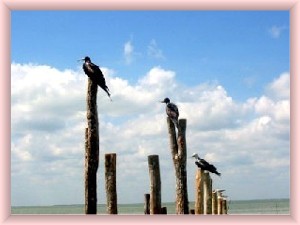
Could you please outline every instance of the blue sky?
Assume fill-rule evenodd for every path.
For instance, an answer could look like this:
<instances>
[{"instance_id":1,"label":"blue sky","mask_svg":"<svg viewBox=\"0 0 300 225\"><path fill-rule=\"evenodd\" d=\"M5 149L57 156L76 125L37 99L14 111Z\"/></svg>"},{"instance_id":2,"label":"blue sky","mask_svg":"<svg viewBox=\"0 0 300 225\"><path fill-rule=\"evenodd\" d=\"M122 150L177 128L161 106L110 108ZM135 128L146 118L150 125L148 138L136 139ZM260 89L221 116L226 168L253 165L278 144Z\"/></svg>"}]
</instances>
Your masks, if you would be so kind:
<instances>
[{"instance_id":1,"label":"blue sky","mask_svg":"<svg viewBox=\"0 0 300 225\"><path fill-rule=\"evenodd\" d=\"M147 154L160 154L162 176L167 177L162 185L163 201L173 201L174 193L167 188L174 186L173 167L169 150L166 130L164 106L156 102L167 96L179 106L181 116L188 119L188 155L196 152L215 164L223 175L221 179L215 178L215 185L228 190L228 195L233 199L280 198L289 196L289 86L289 11L11 11L12 126L12 205L74 204L83 202L83 174L85 111L86 78L77 59L89 55L102 69L112 93L113 103L109 102L106 95L99 90L98 104L100 115L100 143L101 147L99 181L99 200L104 203L103 176L103 154L113 151L117 153L119 161L118 169L124 172L118 178L122 184L119 188L120 203L142 202L148 187ZM194 164L188 159L188 179L190 202L194 194ZM141 198L137 200L131 190L136 184L142 184L135 190ZM59 187L62 182L68 190L69 196ZM262 170L255 183L249 182ZM278 191L268 192L275 185ZM135 181L128 180L128 176L136 177ZM128 166L130 159L135 162ZM243 195L248 188L248 196ZM245 176L251 177L245 181Z\"/></svg>"},{"instance_id":2,"label":"blue sky","mask_svg":"<svg viewBox=\"0 0 300 225\"><path fill-rule=\"evenodd\" d=\"M204 82L215 80L221 83L236 98L244 99L254 94L262 94L261 86L271 81L274 74L289 70L289 11L283 11L177 11L161 11L157 12L145 11L105 11L101 12L95 11L78 12L74 11L23 11L12 11L12 60L21 63L31 62L50 65L60 69L71 69L77 66L76 59L89 54L98 64L115 69L119 76L128 78L133 83L142 74L146 73L151 67L159 65L177 72L179 80L188 85L198 82ZM130 65L124 61L123 52L124 43L130 41L134 49ZM153 41L156 43L156 48L161 50L162 57L152 57L147 54L149 44ZM278 37L274 33L278 31Z\"/></svg>"}]
</instances>

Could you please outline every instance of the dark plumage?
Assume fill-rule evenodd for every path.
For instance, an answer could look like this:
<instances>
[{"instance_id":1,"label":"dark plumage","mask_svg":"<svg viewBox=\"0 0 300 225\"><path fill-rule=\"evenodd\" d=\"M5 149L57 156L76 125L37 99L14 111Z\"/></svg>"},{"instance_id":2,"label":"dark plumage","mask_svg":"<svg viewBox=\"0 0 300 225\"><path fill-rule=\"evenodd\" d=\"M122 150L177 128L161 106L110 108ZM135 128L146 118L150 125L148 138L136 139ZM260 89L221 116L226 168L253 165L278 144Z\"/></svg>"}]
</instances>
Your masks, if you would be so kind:
<instances>
[{"instance_id":1,"label":"dark plumage","mask_svg":"<svg viewBox=\"0 0 300 225\"><path fill-rule=\"evenodd\" d=\"M214 165L210 164L205 160L200 158L198 155L198 154L195 153L191 156L194 157L196 161L195 162L196 165L203 170L210 171L208 172L214 173L219 176L221 176L221 173L219 173Z\"/></svg>"},{"instance_id":2,"label":"dark plumage","mask_svg":"<svg viewBox=\"0 0 300 225\"><path fill-rule=\"evenodd\" d=\"M82 66L85 73L89 78L103 89L107 94L110 99L111 99L110 96L109 88L106 86L106 82L103 74L99 67L90 61L92 60L87 56L83 59L82 60L84 61L83 66Z\"/></svg>"},{"instance_id":3,"label":"dark plumage","mask_svg":"<svg viewBox=\"0 0 300 225\"><path fill-rule=\"evenodd\" d=\"M177 106L173 103L171 103L169 98L165 98L161 103L166 103L166 113L171 120L178 129L178 122L179 112Z\"/></svg>"}]
</instances>

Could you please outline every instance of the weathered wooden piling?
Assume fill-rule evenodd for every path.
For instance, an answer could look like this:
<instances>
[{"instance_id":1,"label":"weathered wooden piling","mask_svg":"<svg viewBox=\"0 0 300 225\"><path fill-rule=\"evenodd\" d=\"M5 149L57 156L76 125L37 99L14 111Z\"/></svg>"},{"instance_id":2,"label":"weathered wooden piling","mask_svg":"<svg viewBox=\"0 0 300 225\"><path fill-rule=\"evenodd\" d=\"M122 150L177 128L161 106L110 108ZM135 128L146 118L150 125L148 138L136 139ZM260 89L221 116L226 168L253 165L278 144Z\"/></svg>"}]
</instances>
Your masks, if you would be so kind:
<instances>
[{"instance_id":1,"label":"weathered wooden piling","mask_svg":"<svg viewBox=\"0 0 300 225\"><path fill-rule=\"evenodd\" d=\"M174 123L167 116L167 122L170 142L170 146L173 162L175 168L176 182L176 214L189 214L188 194L187 189L187 183L186 160L186 136L185 138L186 130L186 123L187 123L186 119L179 119L178 132L177 138Z\"/></svg>"},{"instance_id":2,"label":"weathered wooden piling","mask_svg":"<svg viewBox=\"0 0 300 225\"><path fill-rule=\"evenodd\" d=\"M218 215L224 214L223 213L223 203L222 198L218 193Z\"/></svg>"},{"instance_id":3,"label":"weathered wooden piling","mask_svg":"<svg viewBox=\"0 0 300 225\"><path fill-rule=\"evenodd\" d=\"M212 214L212 179L210 177L209 172L206 172L205 170L204 175L203 183L204 195L204 208L203 213L206 214Z\"/></svg>"},{"instance_id":4,"label":"weathered wooden piling","mask_svg":"<svg viewBox=\"0 0 300 225\"><path fill-rule=\"evenodd\" d=\"M118 214L117 203L117 197L116 178L116 154L114 153L110 153L112 154L105 154L105 185L106 189L107 205L107 213L110 214Z\"/></svg>"},{"instance_id":5,"label":"weathered wooden piling","mask_svg":"<svg viewBox=\"0 0 300 225\"><path fill-rule=\"evenodd\" d=\"M97 173L99 161L99 131L97 105L97 85L98 84L94 83L89 77L88 82L87 99L86 97L87 105L87 122L88 126L85 132L85 174L85 214L97 214Z\"/></svg>"},{"instance_id":6,"label":"weathered wooden piling","mask_svg":"<svg viewBox=\"0 0 300 225\"><path fill-rule=\"evenodd\" d=\"M215 208L215 212L216 211L218 215L223 214L227 214L228 207L227 206L227 198L221 193L225 190L215 190L214 193L215 196L216 194L217 202L217 211Z\"/></svg>"},{"instance_id":7,"label":"weathered wooden piling","mask_svg":"<svg viewBox=\"0 0 300 225\"><path fill-rule=\"evenodd\" d=\"M218 213L218 203L217 192L215 191L213 191L212 196L212 214L217 215Z\"/></svg>"},{"instance_id":8,"label":"weathered wooden piling","mask_svg":"<svg viewBox=\"0 0 300 225\"><path fill-rule=\"evenodd\" d=\"M222 198L222 214L227 214L227 208L228 210L227 205L227 199L226 198Z\"/></svg>"},{"instance_id":9,"label":"weathered wooden piling","mask_svg":"<svg viewBox=\"0 0 300 225\"><path fill-rule=\"evenodd\" d=\"M204 171L201 169L197 169L196 174L196 189L195 198L195 214L203 214L204 212L204 196L203 189Z\"/></svg>"},{"instance_id":10,"label":"weathered wooden piling","mask_svg":"<svg viewBox=\"0 0 300 225\"><path fill-rule=\"evenodd\" d=\"M145 200L144 205L144 214L150 214L150 194L145 194L144 197L144 202Z\"/></svg>"},{"instance_id":11,"label":"weathered wooden piling","mask_svg":"<svg viewBox=\"0 0 300 225\"><path fill-rule=\"evenodd\" d=\"M161 212L161 182L160 175L159 156L157 155L151 155L149 156L148 157L149 174L150 178L150 214L160 214Z\"/></svg>"}]
</instances>

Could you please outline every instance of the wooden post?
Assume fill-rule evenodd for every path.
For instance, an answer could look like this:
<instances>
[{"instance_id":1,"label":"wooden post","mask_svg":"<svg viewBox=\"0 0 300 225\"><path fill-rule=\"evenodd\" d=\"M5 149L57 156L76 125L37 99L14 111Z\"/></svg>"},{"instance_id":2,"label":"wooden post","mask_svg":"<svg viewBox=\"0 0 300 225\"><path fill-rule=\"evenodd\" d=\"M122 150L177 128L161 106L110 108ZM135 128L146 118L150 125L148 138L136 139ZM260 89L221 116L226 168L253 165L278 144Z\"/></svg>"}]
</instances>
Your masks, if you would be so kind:
<instances>
[{"instance_id":1,"label":"wooden post","mask_svg":"<svg viewBox=\"0 0 300 225\"><path fill-rule=\"evenodd\" d=\"M223 206L221 205L223 205L222 198L218 193L218 215L221 215L222 213Z\"/></svg>"},{"instance_id":2,"label":"wooden post","mask_svg":"<svg viewBox=\"0 0 300 225\"><path fill-rule=\"evenodd\" d=\"M167 122L170 142L170 146L173 162L175 168L176 182L176 214L189 214L188 192L187 191L187 182L186 161L186 136L185 138L186 130L186 119L180 119L178 129L178 136L176 139L176 133L174 123L167 116Z\"/></svg>"},{"instance_id":3,"label":"wooden post","mask_svg":"<svg viewBox=\"0 0 300 225\"><path fill-rule=\"evenodd\" d=\"M150 194L145 194L144 197L145 201L144 205L145 203L144 208L144 214L150 214Z\"/></svg>"},{"instance_id":4,"label":"wooden post","mask_svg":"<svg viewBox=\"0 0 300 225\"><path fill-rule=\"evenodd\" d=\"M203 214L204 210L203 205L204 200L203 198L204 196L203 191L203 187L204 171L201 169L197 169L196 176L196 190L195 197L196 195L195 204L195 214Z\"/></svg>"},{"instance_id":5,"label":"wooden post","mask_svg":"<svg viewBox=\"0 0 300 225\"><path fill-rule=\"evenodd\" d=\"M222 206L223 210L222 208L222 214L227 214L227 202L226 198L222 198Z\"/></svg>"},{"instance_id":6,"label":"wooden post","mask_svg":"<svg viewBox=\"0 0 300 225\"><path fill-rule=\"evenodd\" d=\"M162 207L161 209L161 213L159 214L167 214L167 207Z\"/></svg>"},{"instance_id":7,"label":"wooden post","mask_svg":"<svg viewBox=\"0 0 300 225\"><path fill-rule=\"evenodd\" d=\"M160 214L161 212L161 184L160 173L159 160L159 156L157 155L152 155L148 156L149 175L150 177L150 214Z\"/></svg>"},{"instance_id":8,"label":"wooden post","mask_svg":"<svg viewBox=\"0 0 300 225\"><path fill-rule=\"evenodd\" d=\"M194 209L190 209L190 214L193 215L195 214L195 210Z\"/></svg>"},{"instance_id":9,"label":"wooden post","mask_svg":"<svg viewBox=\"0 0 300 225\"><path fill-rule=\"evenodd\" d=\"M209 172L204 172L203 186L204 192L204 214L212 214L212 181L210 177Z\"/></svg>"},{"instance_id":10,"label":"wooden post","mask_svg":"<svg viewBox=\"0 0 300 225\"><path fill-rule=\"evenodd\" d=\"M105 154L105 184L106 188L107 204L107 213L110 214L118 214L117 205L117 199L116 180L116 154L114 153L110 154Z\"/></svg>"},{"instance_id":11,"label":"wooden post","mask_svg":"<svg viewBox=\"0 0 300 225\"><path fill-rule=\"evenodd\" d=\"M86 140L85 145L86 149L85 160L85 214L97 214L97 173L99 161L99 134L98 123L97 100L97 83L92 82L89 77L88 81L87 102L87 118L88 128L86 128L86 136L85 134Z\"/></svg>"},{"instance_id":12,"label":"wooden post","mask_svg":"<svg viewBox=\"0 0 300 225\"><path fill-rule=\"evenodd\" d=\"M212 195L212 212L214 215L218 214L218 202L217 193L215 190Z\"/></svg>"}]
</instances>

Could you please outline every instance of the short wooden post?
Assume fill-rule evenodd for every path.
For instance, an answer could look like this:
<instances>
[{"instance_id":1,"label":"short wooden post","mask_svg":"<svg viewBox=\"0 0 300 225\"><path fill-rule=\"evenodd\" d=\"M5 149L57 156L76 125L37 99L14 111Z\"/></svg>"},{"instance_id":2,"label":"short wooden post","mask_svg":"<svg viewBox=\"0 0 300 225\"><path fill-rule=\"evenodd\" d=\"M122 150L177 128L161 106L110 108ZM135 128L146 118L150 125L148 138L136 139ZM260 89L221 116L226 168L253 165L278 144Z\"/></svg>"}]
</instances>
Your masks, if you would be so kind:
<instances>
[{"instance_id":1,"label":"short wooden post","mask_svg":"<svg viewBox=\"0 0 300 225\"><path fill-rule=\"evenodd\" d=\"M179 119L178 132L177 138L174 123L167 116L167 122L170 142L170 146L173 162L175 168L176 182L176 214L189 214L189 205L188 200L187 183L186 160L186 136L185 138L186 131L186 127L187 119Z\"/></svg>"},{"instance_id":2,"label":"short wooden post","mask_svg":"<svg viewBox=\"0 0 300 225\"><path fill-rule=\"evenodd\" d=\"M227 214L227 200L228 199L224 198L222 200L222 205L223 209L222 210L222 214Z\"/></svg>"},{"instance_id":3,"label":"short wooden post","mask_svg":"<svg viewBox=\"0 0 300 225\"><path fill-rule=\"evenodd\" d=\"M116 180L116 154L114 153L110 154L105 154L105 184L106 188L107 204L107 213L110 214L118 214L117 205L117 199Z\"/></svg>"},{"instance_id":4,"label":"short wooden post","mask_svg":"<svg viewBox=\"0 0 300 225\"><path fill-rule=\"evenodd\" d=\"M150 194L145 194L144 197L144 202L145 200L144 205L144 213L145 215L150 214Z\"/></svg>"},{"instance_id":5,"label":"short wooden post","mask_svg":"<svg viewBox=\"0 0 300 225\"><path fill-rule=\"evenodd\" d=\"M215 191L213 191L212 198L212 212L214 215L218 214L218 203L217 192Z\"/></svg>"},{"instance_id":6,"label":"short wooden post","mask_svg":"<svg viewBox=\"0 0 300 225\"><path fill-rule=\"evenodd\" d=\"M204 194L204 214L212 214L212 181L210 177L209 172L205 171L204 174L203 184Z\"/></svg>"},{"instance_id":7,"label":"short wooden post","mask_svg":"<svg viewBox=\"0 0 300 225\"><path fill-rule=\"evenodd\" d=\"M222 214L223 204L222 198L218 193L218 215L221 215Z\"/></svg>"},{"instance_id":8,"label":"short wooden post","mask_svg":"<svg viewBox=\"0 0 300 225\"><path fill-rule=\"evenodd\" d=\"M150 177L150 214L160 214L161 208L161 184L160 173L159 160L159 156L157 155L152 155L148 156L149 175Z\"/></svg>"},{"instance_id":9,"label":"short wooden post","mask_svg":"<svg viewBox=\"0 0 300 225\"><path fill-rule=\"evenodd\" d=\"M162 207L161 210L161 214L167 214L167 207Z\"/></svg>"},{"instance_id":10,"label":"short wooden post","mask_svg":"<svg viewBox=\"0 0 300 225\"><path fill-rule=\"evenodd\" d=\"M195 214L195 210L194 209L190 209L190 214L193 215Z\"/></svg>"},{"instance_id":11,"label":"short wooden post","mask_svg":"<svg viewBox=\"0 0 300 225\"><path fill-rule=\"evenodd\" d=\"M89 78L88 80L87 103L87 119L88 127L85 131L85 165L85 214L97 214L97 173L99 161L99 131L97 105L97 84L95 83Z\"/></svg>"},{"instance_id":12,"label":"short wooden post","mask_svg":"<svg viewBox=\"0 0 300 225\"><path fill-rule=\"evenodd\" d=\"M203 205L204 200L203 198L204 196L203 191L203 187L204 171L201 169L197 169L196 176L196 190L195 197L196 195L195 204L195 214L203 214L204 210Z\"/></svg>"}]
</instances>

